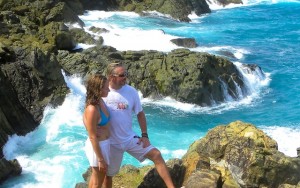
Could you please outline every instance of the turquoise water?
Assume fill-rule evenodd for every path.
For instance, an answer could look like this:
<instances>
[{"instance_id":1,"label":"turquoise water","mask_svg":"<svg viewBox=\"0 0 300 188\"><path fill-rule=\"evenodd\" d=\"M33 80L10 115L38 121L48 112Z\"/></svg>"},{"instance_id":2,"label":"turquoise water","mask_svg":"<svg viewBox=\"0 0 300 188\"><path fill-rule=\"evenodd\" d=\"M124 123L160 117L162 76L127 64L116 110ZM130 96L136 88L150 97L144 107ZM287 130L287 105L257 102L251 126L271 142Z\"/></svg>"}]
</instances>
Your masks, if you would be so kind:
<instances>
[{"instance_id":1,"label":"turquoise water","mask_svg":"<svg viewBox=\"0 0 300 188\"><path fill-rule=\"evenodd\" d=\"M145 113L147 117L149 133L151 143L161 150L166 160L177 157L182 157L192 142L204 136L208 130L220 124L226 124L238 120L251 123L259 127L278 142L279 150L290 156L296 156L296 148L300 146L300 116L300 63L299 59L300 25L300 5L298 1L281 2L263 1L250 5L249 1L240 7L220 9L215 9L209 14L199 17L191 16L192 23L181 23L162 16L141 17L132 13L89 12L81 18L86 22L87 28L92 25L106 28L111 31L103 35L106 44L121 50L156 50L168 52L178 47L169 42L170 39L180 37L194 37L199 45L194 51L204 51L214 54L219 54L223 51L231 53L235 56L229 58L237 65L241 64L258 64L266 74L266 79L259 79L254 74L247 77L252 94L239 101L231 101L209 108L200 107L192 104L181 103L169 98L156 101L149 99L142 99ZM83 146L87 136L81 118L83 107L85 89L81 83L81 79L76 77L64 77L72 91L65 101L63 105L55 109L47 108L44 113L44 118L38 129L23 137L13 135L3 149L7 159L17 158L23 167L22 175L4 182L0 187L6 188L11 187L58 187L65 188L74 187L77 182L83 181L82 174L87 168L88 164L83 151ZM126 155L123 164L129 163L137 166L151 164L148 160L142 164ZM139 132L139 126L135 123L133 128ZM87 47L83 43L81 47Z\"/></svg>"}]
</instances>

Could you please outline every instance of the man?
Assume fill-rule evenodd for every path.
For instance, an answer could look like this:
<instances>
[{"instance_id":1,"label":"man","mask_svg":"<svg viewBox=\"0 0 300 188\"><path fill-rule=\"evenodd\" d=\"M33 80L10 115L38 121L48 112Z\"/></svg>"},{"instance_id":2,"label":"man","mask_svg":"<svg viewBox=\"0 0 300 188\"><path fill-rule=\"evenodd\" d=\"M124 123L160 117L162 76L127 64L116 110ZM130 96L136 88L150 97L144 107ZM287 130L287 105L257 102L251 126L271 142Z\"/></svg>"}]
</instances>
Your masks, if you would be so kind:
<instances>
[{"instance_id":1,"label":"man","mask_svg":"<svg viewBox=\"0 0 300 188\"><path fill-rule=\"evenodd\" d=\"M107 76L109 80L109 85L110 91L108 95L104 100L109 109L111 117L110 121L111 125L110 128L111 138L110 136L111 147L110 164L107 171L107 175L105 181L106 188L112 188L112 177L118 173L122 162L124 152L127 152L141 162L147 158L154 162L156 169L168 188L174 188L174 186L166 165L164 160L161 155L160 151L151 145L148 136L146 118L142 108L140 100L136 89L126 84L127 73L125 67L119 63L110 63L107 68ZM132 115L133 111L137 116L137 117L141 131L141 137L137 136L132 127Z\"/></svg>"}]
</instances>

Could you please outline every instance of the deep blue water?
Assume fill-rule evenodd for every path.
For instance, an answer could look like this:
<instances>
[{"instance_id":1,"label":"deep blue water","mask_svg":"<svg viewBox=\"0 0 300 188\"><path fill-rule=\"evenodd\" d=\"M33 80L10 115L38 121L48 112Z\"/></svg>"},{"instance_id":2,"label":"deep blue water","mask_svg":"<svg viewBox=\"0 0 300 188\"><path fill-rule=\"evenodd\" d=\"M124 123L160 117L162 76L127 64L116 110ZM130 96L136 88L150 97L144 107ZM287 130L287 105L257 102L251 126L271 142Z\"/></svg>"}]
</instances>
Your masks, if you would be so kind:
<instances>
[{"instance_id":1,"label":"deep blue water","mask_svg":"<svg viewBox=\"0 0 300 188\"><path fill-rule=\"evenodd\" d=\"M253 94L242 100L229 102L210 108L205 108L189 104L180 103L168 98L158 101L147 99L142 100L148 123L148 130L151 142L161 150L165 159L180 157L185 153L191 143L195 140L205 136L208 130L220 124L226 124L238 120L254 124L263 130L278 142L279 150L290 156L296 156L296 148L300 146L300 86L300 63L299 59L300 25L300 5L299 1L281 2L272 2L264 1L257 4L225 9L214 10L209 14L197 18L193 17L191 23L181 23L168 18L156 16L144 17L129 13L117 13L91 12L82 18L88 27L93 25L106 28L112 32L103 35L105 43L113 46L119 50L132 50L153 49L167 52L177 47L169 43L170 38L183 37L194 37L200 46L193 51L205 51L217 55L224 51L232 53L235 57L229 60L245 64L256 64L260 66L269 80L263 80L256 82L250 86L255 88ZM43 121L38 129L24 137L12 136L4 149L6 159L18 158L23 168L22 176L4 182L0 187L60 187L65 188L74 187L77 182L83 181L81 174L87 169L88 164L83 151L83 146L87 135L81 120L84 97L84 88L81 84L81 79L76 77L66 77L66 80L72 91L62 106L55 109L47 108ZM129 163L138 166L152 163L148 161L141 164L126 155L123 164ZM137 123L134 124L135 130L139 130Z\"/></svg>"}]
</instances>

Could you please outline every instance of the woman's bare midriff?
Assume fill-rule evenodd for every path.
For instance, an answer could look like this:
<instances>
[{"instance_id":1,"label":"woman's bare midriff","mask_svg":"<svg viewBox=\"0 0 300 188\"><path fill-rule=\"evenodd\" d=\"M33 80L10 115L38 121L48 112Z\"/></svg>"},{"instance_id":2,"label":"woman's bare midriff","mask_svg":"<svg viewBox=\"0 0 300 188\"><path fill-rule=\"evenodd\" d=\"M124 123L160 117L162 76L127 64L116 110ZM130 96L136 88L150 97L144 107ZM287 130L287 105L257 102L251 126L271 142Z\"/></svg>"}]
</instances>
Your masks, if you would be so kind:
<instances>
[{"instance_id":1,"label":"woman's bare midriff","mask_svg":"<svg viewBox=\"0 0 300 188\"><path fill-rule=\"evenodd\" d=\"M102 141L108 139L110 135L109 132L109 124L108 124L104 126L97 126L97 137L98 141Z\"/></svg>"}]
</instances>

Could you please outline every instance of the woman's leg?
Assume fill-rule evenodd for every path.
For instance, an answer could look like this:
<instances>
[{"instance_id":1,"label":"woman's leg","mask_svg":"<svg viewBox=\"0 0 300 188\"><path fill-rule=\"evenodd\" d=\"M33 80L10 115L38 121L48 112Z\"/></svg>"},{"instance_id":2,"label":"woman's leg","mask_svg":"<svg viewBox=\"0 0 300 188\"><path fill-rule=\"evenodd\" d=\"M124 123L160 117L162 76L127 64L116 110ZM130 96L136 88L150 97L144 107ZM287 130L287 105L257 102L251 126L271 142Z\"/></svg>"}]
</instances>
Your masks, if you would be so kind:
<instances>
[{"instance_id":1,"label":"woman's leg","mask_svg":"<svg viewBox=\"0 0 300 188\"><path fill-rule=\"evenodd\" d=\"M102 185L105 177L105 173L106 174L104 170L99 171L99 167L92 167L92 172L88 187L91 188L101 188Z\"/></svg>"}]
</instances>

